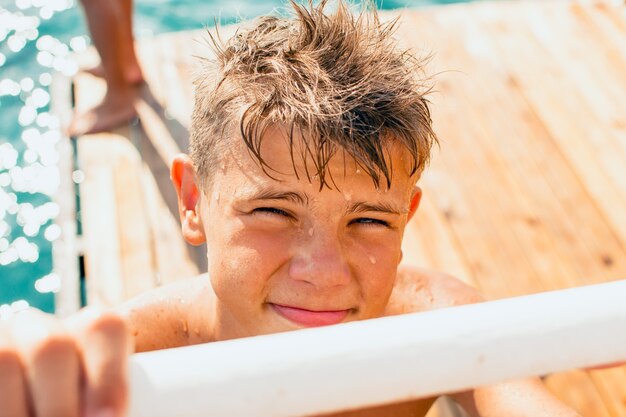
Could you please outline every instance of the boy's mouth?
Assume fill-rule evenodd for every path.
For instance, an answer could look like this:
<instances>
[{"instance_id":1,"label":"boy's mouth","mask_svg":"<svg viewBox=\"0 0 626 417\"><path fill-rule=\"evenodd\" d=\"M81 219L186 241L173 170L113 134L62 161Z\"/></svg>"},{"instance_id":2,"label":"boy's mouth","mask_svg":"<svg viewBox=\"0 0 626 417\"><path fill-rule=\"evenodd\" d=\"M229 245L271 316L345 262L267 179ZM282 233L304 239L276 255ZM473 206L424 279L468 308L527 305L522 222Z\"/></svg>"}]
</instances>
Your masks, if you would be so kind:
<instances>
[{"instance_id":1,"label":"boy's mouth","mask_svg":"<svg viewBox=\"0 0 626 417\"><path fill-rule=\"evenodd\" d=\"M340 323L347 317L351 310L319 311L315 311L270 303L270 306L280 315L290 321L298 325L308 327L315 327L336 324Z\"/></svg>"}]
</instances>

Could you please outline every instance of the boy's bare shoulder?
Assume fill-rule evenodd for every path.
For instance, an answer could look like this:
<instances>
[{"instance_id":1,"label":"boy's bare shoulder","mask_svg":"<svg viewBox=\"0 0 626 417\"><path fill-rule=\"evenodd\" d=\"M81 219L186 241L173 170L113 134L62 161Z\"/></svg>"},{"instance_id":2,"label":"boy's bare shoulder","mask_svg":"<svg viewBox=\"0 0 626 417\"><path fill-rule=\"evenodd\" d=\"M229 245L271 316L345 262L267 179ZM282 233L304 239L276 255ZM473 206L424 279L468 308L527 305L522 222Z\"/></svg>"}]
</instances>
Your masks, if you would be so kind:
<instances>
[{"instance_id":1,"label":"boy's bare shoulder","mask_svg":"<svg viewBox=\"0 0 626 417\"><path fill-rule=\"evenodd\" d=\"M126 318L134 337L136 351L146 351L213 341L213 325L215 301L215 296L206 273L192 278L182 279L144 293L115 308L122 316Z\"/></svg>"},{"instance_id":2,"label":"boy's bare shoulder","mask_svg":"<svg viewBox=\"0 0 626 417\"><path fill-rule=\"evenodd\" d=\"M398 271L396 282L387 307L386 315L396 315L430 310L458 305L475 303L485 301L478 291L469 285L445 273L421 268L401 266Z\"/></svg>"}]
</instances>

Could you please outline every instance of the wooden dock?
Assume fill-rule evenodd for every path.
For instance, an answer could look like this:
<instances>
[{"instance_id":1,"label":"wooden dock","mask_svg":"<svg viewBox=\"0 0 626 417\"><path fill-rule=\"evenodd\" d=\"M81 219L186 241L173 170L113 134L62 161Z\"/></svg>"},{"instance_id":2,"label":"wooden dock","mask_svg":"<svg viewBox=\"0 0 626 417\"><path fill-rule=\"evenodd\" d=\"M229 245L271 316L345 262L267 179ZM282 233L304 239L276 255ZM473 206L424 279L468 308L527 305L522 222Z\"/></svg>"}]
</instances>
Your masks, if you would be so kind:
<instances>
[{"instance_id":1,"label":"wooden dock","mask_svg":"<svg viewBox=\"0 0 626 417\"><path fill-rule=\"evenodd\" d=\"M555 1L481 2L384 13L386 17L403 16L399 34L404 45L434 55L427 73L436 74L436 92L432 94L434 125L442 143L420 184L425 191L422 205L408 231L404 244L405 262L446 271L479 288L490 299L499 298L626 278L626 43L626 8L622 1ZM202 250L190 248L181 240L167 167L173 154L186 148L192 100L190 77L194 55L206 55L201 32L183 32L142 39L137 50L148 81L138 110L142 122L111 133L81 137L78 141L78 168L85 174L79 190L83 235L76 246L83 257L88 302L112 304L164 282L203 271ZM546 376L544 381L555 394L586 417L626 417L626 367L592 372L576 371ZM103 91L103 84L85 74L74 79L76 108L93 106Z\"/></svg>"}]
</instances>

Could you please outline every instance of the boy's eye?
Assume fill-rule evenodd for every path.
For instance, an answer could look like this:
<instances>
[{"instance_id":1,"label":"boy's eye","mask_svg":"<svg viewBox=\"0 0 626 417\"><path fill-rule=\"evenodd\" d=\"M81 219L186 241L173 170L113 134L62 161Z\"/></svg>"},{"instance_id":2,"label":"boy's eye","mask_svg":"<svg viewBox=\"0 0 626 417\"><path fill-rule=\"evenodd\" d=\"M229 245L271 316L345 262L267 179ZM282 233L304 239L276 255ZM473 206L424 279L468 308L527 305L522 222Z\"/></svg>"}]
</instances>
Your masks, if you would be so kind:
<instances>
[{"instance_id":1,"label":"boy's eye","mask_svg":"<svg viewBox=\"0 0 626 417\"><path fill-rule=\"evenodd\" d=\"M378 225L386 227L390 226L388 222L383 220L371 218L356 218L358 219L354 219L351 223L363 224L368 225L372 225L376 226Z\"/></svg>"},{"instance_id":2,"label":"boy's eye","mask_svg":"<svg viewBox=\"0 0 626 417\"><path fill-rule=\"evenodd\" d=\"M283 210L277 208L271 207L260 207L255 209L251 212L255 213L270 214L271 214L289 218L293 217L289 213Z\"/></svg>"}]
</instances>

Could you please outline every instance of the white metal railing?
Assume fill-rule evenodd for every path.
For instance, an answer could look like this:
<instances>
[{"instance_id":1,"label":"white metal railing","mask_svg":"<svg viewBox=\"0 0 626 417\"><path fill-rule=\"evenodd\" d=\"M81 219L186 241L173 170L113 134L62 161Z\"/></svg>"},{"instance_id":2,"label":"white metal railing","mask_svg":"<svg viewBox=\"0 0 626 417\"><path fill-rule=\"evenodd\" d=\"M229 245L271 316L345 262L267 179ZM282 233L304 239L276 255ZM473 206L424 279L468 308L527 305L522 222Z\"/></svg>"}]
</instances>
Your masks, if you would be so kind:
<instances>
[{"instance_id":1,"label":"white metal railing","mask_svg":"<svg viewBox=\"0 0 626 417\"><path fill-rule=\"evenodd\" d=\"M132 355L131 361L131 417L205 417L276 417L309 415L430 396L513 379L626 360L626 280L609 283L407 315L383 318L339 325Z\"/></svg>"}]
</instances>

